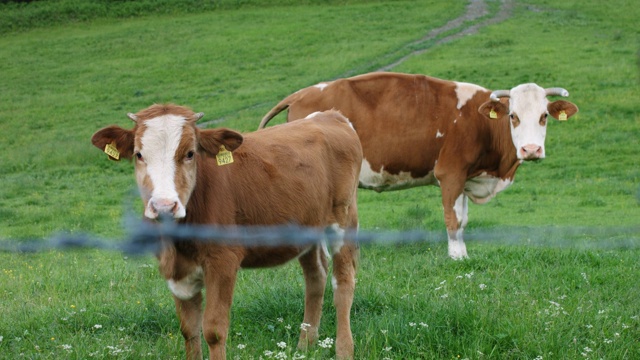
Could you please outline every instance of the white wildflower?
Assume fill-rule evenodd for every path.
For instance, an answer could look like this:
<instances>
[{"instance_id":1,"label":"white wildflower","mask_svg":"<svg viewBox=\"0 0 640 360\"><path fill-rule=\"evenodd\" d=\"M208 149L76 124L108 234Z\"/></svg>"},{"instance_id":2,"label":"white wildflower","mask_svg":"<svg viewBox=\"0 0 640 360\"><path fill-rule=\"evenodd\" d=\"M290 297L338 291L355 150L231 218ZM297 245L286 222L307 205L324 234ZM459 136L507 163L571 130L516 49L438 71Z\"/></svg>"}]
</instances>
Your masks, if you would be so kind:
<instances>
[{"instance_id":1,"label":"white wildflower","mask_svg":"<svg viewBox=\"0 0 640 360\"><path fill-rule=\"evenodd\" d=\"M409 326L411 327L415 327L416 325L416 323L414 322L409 322Z\"/></svg>"},{"instance_id":2,"label":"white wildflower","mask_svg":"<svg viewBox=\"0 0 640 360\"><path fill-rule=\"evenodd\" d=\"M92 327L95 329L101 329L102 327L102 325L98 324L96 324Z\"/></svg>"},{"instance_id":3,"label":"white wildflower","mask_svg":"<svg viewBox=\"0 0 640 360\"><path fill-rule=\"evenodd\" d=\"M284 352L278 352L275 356L276 359L280 359L282 360L287 359L287 354Z\"/></svg>"},{"instance_id":4,"label":"white wildflower","mask_svg":"<svg viewBox=\"0 0 640 360\"><path fill-rule=\"evenodd\" d=\"M385 352L388 352L392 350L392 347L390 346L386 347L383 349Z\"/></svg>"},{"instance_id":5,"label":"white wildflower","mask_svg":"<svg viewBox=\"0 0 640 360\"><path fill-rule=\"evenodd\" d=\"M239 344L238 343L237 348L241 350L244 349L245 349L246 345L244 344Z\"/></svg>"},{"instance_id":6,"label":"white wildflower","mask_svg":"<svg viewBox=\"0 0 640 360\"><path fill-rule=\"evenodd\" d=\"M428 327L428 324L424 323L425 322L420 322L419 324L420 326L425 328Z\"/></svg>"},{"instance_id":7,"label":"white wildflower","mask_svg":"<svg viewBox=\"0 0 640 360\"><path fill-rule=\"evenodd\" d=\"M278 319L277 317L277 321L281 323L285 320L281 317L279 317Z\"/></svg>"},{"instance_id":8,"label":"white wildflower","mask_svg":"<svg viewBox=\"0 0 640 360\"><path fill-rule=\"evenodd\" d=\"M284 349L288 346L287 345L286 342L282 341L280 342L279 342L276 344L279 348Z\"/></svg>"},{"instance_id":9,"label":"white wildflower","mask_svg":"<svg viewBox=\"0 0 640 360\"><path fill-rule=\"evenodd\" d=\"M487 287L487 285L485 284L480 284L479 286L480 290L485 290Z\"/></svg>"},{"instance_id":10,"label":"white wildflower","mask_svg":"<svg viewBox=\"0 0 640 360\"><path fill-rule=\"evenodd\" d=\"M310 324L306 323L302 323L300 326L300 328L301 330L306 332L311 326Z\"/></svg>"},{"instance_id":11,"label":"white wildflower","mask_svg":"<svg viewBox=\"0 0 640 360\"><path fill-rule=\"evenodd\" d=\"M328 337L327 338L319 342L318 345L323 348L327 349L332 347L334 343L334 341L332 338Z\"/></svg>"}]
</instances>

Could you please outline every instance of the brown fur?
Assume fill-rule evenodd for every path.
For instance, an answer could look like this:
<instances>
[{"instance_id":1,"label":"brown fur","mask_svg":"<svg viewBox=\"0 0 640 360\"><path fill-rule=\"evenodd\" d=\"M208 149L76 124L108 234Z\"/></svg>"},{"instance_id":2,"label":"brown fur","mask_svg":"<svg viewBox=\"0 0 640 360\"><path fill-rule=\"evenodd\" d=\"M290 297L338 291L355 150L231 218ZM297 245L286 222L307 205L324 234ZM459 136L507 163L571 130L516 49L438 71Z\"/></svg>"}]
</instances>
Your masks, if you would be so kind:
<instances>
[{"instance_id":1,"label":"brown fur","mask_svg":"<svg viewBox=\"0 0 640 360\"><path fill-rule=\"evenodd\" d=\"M195 159L197 165L195 186L186 205L186 217L180 221L189 224L248 225L296 224L323 228L335 223L344 229L357 229L356 193L362 155L358 137L342 115L334 111L328 111L309 120L274 127L260 132L241 135L228 129L198 130L193 122L183 136L190 137L189 132L195 131L196 144L182 141L175 157L181 159L193 146L198 149ZM199 291L190 299L175 298L188 359L202 358L200 339L201 328L210 351L210 359L223 359L236 272L243 267L264 267L280 265L298 256L305 278L306 289L304 322L311 327L300 333L299 348L305 348L317 340L328 264L321 246L244 247L185 241L175 242L164 240L159 256L160 270L167 280L181 281L200 267L204 273L203 284L206 289L205 311L201 312L203 297ZM350 322L350 312L355 284L355 269L358 250L354 243L347 241L333 256L334 276L338 285L334 295L337 317L336 354L338 358L352 358L354 353ZM169 113L189 118L194 115L190 110L173 106L155 105L138 113L137 125L132 131L138 139L145 120ZM130 130L108 128L97 132L93 137L98 144L121 136ZM218 167L214 157L221 144L233 151L234 163ZM178 179L177 186L179 194L188 191ZM123 136L133 142L131 136ZM122 147L134 147L131 143Z\"/></svg>"},{"instance_id":2,"label":"brown fur","mask_svg":"<svg viewBox=\"0 0 640 360\"><path fill-rule=\"evenodd\" d=\"M287 122L302 118L311 113L336 108L353 123L362 144L364 156L374 171L384 170L392 175L407 171L414 178L421 178L434 171L441 187L446 226L450 234L454 234L461 227L454 211L455 201L463 191L466 180L485 172L489 175L505 180L513 180L519 163L510 133L508 111L508 98L497 102L489 101L490 91L478 91L458 110L457 105L456 83L427 76L395 73L371 73L349 78L335 80L322 90L312 86L298 91L284 99L266 114L258 128L264 128L268 121L284 110L288 110ZM565 110L568 117L578 111L574 104L560 100L549 104L549 111L556 119L560 110ZM494 108L499 118L489 119L489 110ZM386 191L385 187L378 187L375 191ZM438 130L444 137L436 137Z\"/></svg>"}]
</instances>

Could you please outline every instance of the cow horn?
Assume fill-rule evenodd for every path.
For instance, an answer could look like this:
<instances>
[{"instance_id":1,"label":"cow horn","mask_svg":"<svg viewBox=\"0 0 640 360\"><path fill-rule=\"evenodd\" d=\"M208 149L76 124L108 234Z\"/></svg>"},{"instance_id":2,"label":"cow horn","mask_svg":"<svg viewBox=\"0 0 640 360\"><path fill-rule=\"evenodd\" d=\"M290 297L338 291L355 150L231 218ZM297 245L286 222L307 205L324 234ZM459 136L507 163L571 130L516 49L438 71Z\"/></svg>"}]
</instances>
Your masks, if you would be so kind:
<instances>
[{"instance_id":1,"label":"cow horn","mask_svg":"<svg viewBox=\"0 0 640 360\"><path fill-rule=\"evenodd\" d=\"M197 121L201 119L204 115L204 113L202 112L198 112L200 113L195 114L194 119L195 117L195 121Z\"/></svg>"},{"instance_id":2,"label":"cow horn","mask_svg":"<svg viewBox=\"0 0 640 360\"><path fill-rule=\"evenodd\" d=\"M137 123L138 119L138 118L135 114L131 113L127 113L127 117L133 121Z\"/></svg>"},{"instance_id":3,"label":"cow horn","mask_svg":"<svg viewBox=\"0 0 640 360\"><path fill-rule=\"evenodd\" d=\"M546 96L560 96L567 97L569 96L569 92L566 89L557 87L555 88L551 88L545 89Z\"/></svg>"},{"instance_id":4,"label":"cow horn","mask_svg":"<svg viewBox=\"0 0 640 360\"><path fill-rule=\"evenodd\" d=\"M502 97L510 97L510 90L496 90L491 93L490 98L493 101L499 101L499 98Z\"/></svg>"}]
</instances>

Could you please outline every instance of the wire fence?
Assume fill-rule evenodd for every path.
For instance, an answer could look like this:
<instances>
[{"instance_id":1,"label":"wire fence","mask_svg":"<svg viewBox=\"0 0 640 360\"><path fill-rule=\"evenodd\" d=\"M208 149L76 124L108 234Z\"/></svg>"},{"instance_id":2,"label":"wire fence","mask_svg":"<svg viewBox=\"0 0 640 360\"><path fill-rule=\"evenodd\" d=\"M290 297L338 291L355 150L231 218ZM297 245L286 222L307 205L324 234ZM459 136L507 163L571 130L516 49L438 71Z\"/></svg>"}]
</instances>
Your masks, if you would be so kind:
<instances>
[{"instance_id":1,"label":"wire fence","mask_svg":"<svg viewBox=\"0 0 640 360\"><path fill-rule=\"evenodd\" d=\"M322 228L301 226L296 224L285 224L270 226L228 226L181 224L166 218L155 221L142 220L142 215L135 210L135 202L140 198L137 188L132 188L125 197L123 223L126 235L116 238L107 238L88 233L58 233L46 239L0 239L0 252L9 253L30 253L57 250L97 249L122 252L133 255L138 254L156 253L159 249L161 239L176 241L194 241L236 246L302 246L324 242L328 244L338 240L335 233ZM500 246L513 245L539 247L581 249L640 249L640 225L628 226L576 226L550 225L546 226L500 226L489 228L467 228L464 232L464 238L467 243L482 243ZM416 243L447 243L447 234L444 228L436 230L419 229L399 230L381 229L371 229L347 230L344 238L356 242L362 246L385 246ZM635 197L640 205L640 187Z\"/></svg>"},{"instance_id":2,"label":"wire fence","mask_svg":"<svg viewBox=\"0 0 640 360\"><path fill-rule=\"evenodd\" d=\"M99 249L124 252L130 254L154 253L159 249L160 239L170 239L174 241L195 241L238 246L303 246L323 242L331 243L336 241L336 235L321 228L300 226L293 224L274 226L222 226L184 225L169 221L153 223L144 221L135 222L129 221L127 234L121 239L102 238L91 234L78 234L60 233L44 240L0 240L0 252L19 253L28 253L55 250L82 249ZM640 249L640 226L618 227L597 227L547 226L545 227L505 227L486 229L470 229L465 232L465 241L498 245L524 245L528 246L582 249ZM437 231L416 229L407 231L385 230L371 230L347 231L344 238L356 241L360 246L374 245L383 246L414 243L445 243L447 238L445 230Z\"/></svg>"}]
</instances>

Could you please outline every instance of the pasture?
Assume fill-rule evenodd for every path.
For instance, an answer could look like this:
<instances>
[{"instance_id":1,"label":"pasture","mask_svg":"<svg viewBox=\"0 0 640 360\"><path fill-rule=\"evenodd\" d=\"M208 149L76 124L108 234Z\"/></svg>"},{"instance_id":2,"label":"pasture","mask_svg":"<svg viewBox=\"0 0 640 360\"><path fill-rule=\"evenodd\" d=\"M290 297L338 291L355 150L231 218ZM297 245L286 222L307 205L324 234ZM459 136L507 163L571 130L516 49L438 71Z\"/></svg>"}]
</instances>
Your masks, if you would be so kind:
<instances>
[{"instance_id":1,"label":"pasture","mask_svg":"<svg viewBox=\"0 0 640 360\"><path fill-rule=\"evenodd\" d=\"M206 113L201 123L253 132L264 114L285 95L316 82L372 71L393 64L392 71L416 73L478 84L491 89L507 88L525 82L566 88L581 112L567 122L549 121L546 160L521 165L514 184L486 205L470 205L467 245L471 259L455 262L448 259L439 188L429 187L379 194L364 190L358 192L361 229L440 231L440 241L362 246L352 319L356 359L632 359L640 357L640 330L638 220L640 216L640 94L637 5L628 1L484 0L470 17L466 1L286 1L229 1L200 5L190 1L162 2L162 10L148 11L127 1L108 6L98 1L82 6L70 1L0 4L4 24L0 30L0 240L18 241L48 238L61 231L124 241L124 218L132 206L142 216L130 162L111 162L89 142L94 131L109 124L132 127L125 115L155 103L174 102ZM96 250L52 251L25 254L0 252L0 359L180 359L185 354L171 295L157 270L156 258ZM294 350L303 310L303 280L299 266L292 264L274 269L240 272L236 288L228 348L229 359L326 359L334 356L335 321L330 284L326 291L319 346L303 354ZM574 230L579 234L567 237L553 229ZM473 231L493 235L473 239Z\"/></svg>"}]
</instances>

